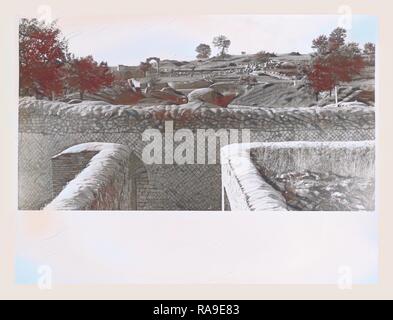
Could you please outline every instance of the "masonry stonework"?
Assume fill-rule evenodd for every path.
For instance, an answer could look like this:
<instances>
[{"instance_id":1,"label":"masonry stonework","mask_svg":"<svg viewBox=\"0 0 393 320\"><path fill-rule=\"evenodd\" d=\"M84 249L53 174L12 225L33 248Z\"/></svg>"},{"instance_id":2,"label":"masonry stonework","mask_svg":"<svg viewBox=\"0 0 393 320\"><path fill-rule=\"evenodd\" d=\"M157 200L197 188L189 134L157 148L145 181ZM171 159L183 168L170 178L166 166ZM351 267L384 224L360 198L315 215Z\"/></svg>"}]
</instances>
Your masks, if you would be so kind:
<instances>
[{"instance_id":1,"label":"masonry stonework","mask_svg":"<svg viewBox=\"0 0 393 320\"><path fill-rule=\"evenodd\" d=\"M136 194L132 184L132 173L135 167L131 151L128 147L119 144L101 143L87 143L74 146L69 148L53 158L55 164L53 172L54 187L63 185L59 193L55 195L54 200L47 205L44 209L51 210L126 210L131 208L136 201Z\"/></svg>"},{"instance_id":2,"label":"masonry stonework","mask_svg":"<svg viewBox=\"0 0 393 320\"><path fill-rule=\"evenodd\" d=\"M289 211L286 201L281 193L277 190L265 178L269 176L281 174L285 172L302 172L306 170L317 172L323 172L343 177L357 177L375 180L375 141L352 141L348 142L286 142L235 144L222 148L222 179L226 197L226 206L235 211Z\"/></svg>"},{"instance_id":3,"label":"masonry stonework","mask_svg":"<svg viewBox=\"0 0 393 320\"><path fill-rule=\"evenodd\" d=\"M68 153L60 154L52 158L52 179L53 197L56 197L64 188L67 184L71 181L88 165L91 160L98 152L83 151L79 153Z\"/></svg>"},{"instance_id":4,"label":"masonry stonework","mask_svg":"<svg viewBox=\"0 0 393 320\"><path fill-rule=\"evenodd\" d=\"M31 99L21 99L19 110L19 208L29 210L42 208L52 201L58 187L53 188L52 158L66 149L75 145L92 142L114 143L127 146L136 157L141 158L143 148L150 142L142 142L142 133L147 129L157 129L164 133L165 121L173 121L175 130L184 128L191 129L195 134L197 129L249 129L251 133L251 142L288 141L350 141L373 140L375 131L375 120L374 108L361 104L342 104L339 108L334 106L295 109L281 108L277 109L244 107L214 108L206 104L191 104L183 106L159 106L144 108L125 106L114 106L103 103L84 102L78 105L70 105L66 103L42 101ZM221 210L221 168L219 163L211 165L194 164L190 165L146 165L146 173L142 173L139 179L137 192L143 199L134 207L143 210Z\"/></svg>"}]
</instances>

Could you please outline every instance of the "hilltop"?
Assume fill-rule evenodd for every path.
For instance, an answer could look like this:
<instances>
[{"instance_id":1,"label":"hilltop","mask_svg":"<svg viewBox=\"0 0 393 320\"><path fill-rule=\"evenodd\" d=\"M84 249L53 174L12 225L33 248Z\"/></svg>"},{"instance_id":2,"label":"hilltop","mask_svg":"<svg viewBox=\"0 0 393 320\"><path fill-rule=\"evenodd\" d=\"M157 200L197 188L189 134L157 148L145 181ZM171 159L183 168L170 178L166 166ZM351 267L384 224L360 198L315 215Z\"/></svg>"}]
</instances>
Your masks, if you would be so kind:
<instances>
[{"instance_id":1,"label":"hilltop","mask_svg":"<svg viewBox=\"0 0 393 320\"><path fill-rule=\"evenodd\" d=\"M108 88L94 95L88 95L86 99L95 100L103 100L112 104L143 105L149 106L157 104L184 104L193 101L200 101L207 102L220 107L243 106L252 106L276 108L281 107L297 107L324 106L336 102L331 92L323 93L318 101L306 82L302 70L311 60L312 56L308 54L293 53L285 54L273 54L269 62L259 62L257 54L228 55L190 61L181 61L165 59L159 61L159 73L157 63L153 62L150 69L144 74L140 71L139 66L120 66L112 69L117 80L112 88ZM338 95L340 102L350 102L359 101L373 106L375 102L375 70L374 66L367 66L362 73L350 82L339 86ZM129 79L133 79L140 87L140 91L132 91L129 85ZM77 95L69 95L65 101L78 102Z\"/></svg>"}]
</instances>

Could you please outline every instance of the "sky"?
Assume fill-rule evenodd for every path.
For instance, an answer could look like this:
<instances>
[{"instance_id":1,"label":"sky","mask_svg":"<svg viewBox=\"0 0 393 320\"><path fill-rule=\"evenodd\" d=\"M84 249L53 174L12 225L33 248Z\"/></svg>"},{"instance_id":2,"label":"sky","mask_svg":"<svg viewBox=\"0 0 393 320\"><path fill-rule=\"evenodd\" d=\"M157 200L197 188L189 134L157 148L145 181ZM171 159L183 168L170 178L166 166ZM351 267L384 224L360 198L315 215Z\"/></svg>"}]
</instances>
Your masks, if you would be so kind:
<instances>
[{"instance_id":1,"label":"sky","mask_svg":"<svg viewBox=\"0 0 393 320\"><path fill-rule=\"evenodd\" d=\"M226 35L231 41L229 54L239 54L243 51L253 53L263 50L278 53L288 53L294 51L305 53L310 53L312 40L322 34L328 34L338 26L345 26L348 31L348 40L357 42L363 45L367 42L377 43L378 21L376 17L357 15L346 17L335 15L287 15L214 15L192 16L140 16L125 15L123 16L89 17L57 17L58 23L64 35L69 41L70 50L78 56L93 55L96 60L108 62L112 67L120 64L129 65L136 65L150 56L156 56L162 59L191 60L195 59L195 49L199 43L211 44L214 37L221 34ZM212 47L214 54L218 52Z\"/></svg>"}]
</instances>

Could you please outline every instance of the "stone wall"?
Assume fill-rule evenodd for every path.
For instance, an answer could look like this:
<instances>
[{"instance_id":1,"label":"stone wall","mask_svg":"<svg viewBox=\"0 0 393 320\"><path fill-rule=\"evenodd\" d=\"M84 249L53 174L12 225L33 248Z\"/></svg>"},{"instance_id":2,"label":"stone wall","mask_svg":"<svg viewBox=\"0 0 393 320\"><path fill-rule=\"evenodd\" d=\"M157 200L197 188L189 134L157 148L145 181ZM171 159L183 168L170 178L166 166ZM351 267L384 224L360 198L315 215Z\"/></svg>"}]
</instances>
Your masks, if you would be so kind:
<instances>
[{"instance_id":1,"label":"stone wall","mask_svg":"<svg viewBox=\"0 0 393 320\"><path fill-rule=\"evenodd\" d=\"M85 169L91 160L97 153L97 152L82 151L77 153L64 152L52 158L52 181L53 197L55 197L63 190L65 186L77 176L81 171Z\"/></svg>"},{"instance_id":2,"label":"stone wall","mask_svg":"<svg viewBox=\"0 0 393 320\"><path fill-rule=\"evenodd\" d=\"M307 170L315 172L324 172L346 177L375 178L375 145L374 141L364 141L358 142L350 141L348 142L301 142L265 143L255 148L251 148L251 158L255 166L261 171L265 168L269 170L269 175L275 175L290 171L295 172L302 172Z\"/></svg>"},{"instance_id":3,"label":"stone wall","mask_svg":"<svg viewBox=\"0 0 393 320\"><path fill-rule=\"evenodd\" d=\"M226 206L228 210L235 211L287 211L287 206L285 200L282 195L266 182L261 176L251 158L250 151L253 146L257 148L257 144L233 144L222 149L222 179L223 189L226 195Z\"/></svg>"},{"instance_id":4,"label":"stone wall","mask_svg":"<svg viewBox=\"0 0 393 320\"><path fill-rule=\"evenodd\" d=\"M27 133L40 133L48 135L86 133L139 133L149 128L155 128L163 130L166 121L173 121L176 129L184 128L195 129L231 129L247 129L265 132L288 132L315 131L321 133L328 131L334 131L338 134L344 134L349 131L353 135L355 140L363 139L366 131L373 130L375 126L375 119L374 108L358 103L343 103L338 106L299 108L272 108L237 106L231 106L231 108L216 108L206 104L196 103L184 105L170 105L141 108L129 106L109 105L103 102L85 102L81 104L74 105L58 102L52 102L23 98L20 102L19 114L20 132Z\"/></svg>"},{"instance_id":5,"label":"stone wall","mask_svg":"<svg viewBox=\"0 0 393 320\"><path fill-rule=\"evenodd\" d=\"M131 208L136 201L136 197L133 197L132 182L131 176L132 168L131 150L125 146L117 144L95 143L89 143L74 146L53 157L53 179L54 189L59 188L60 191L52 202L46 206L45 210L126 210Z\"/></svg>"},{"instance_id":6,"label":"stone wall","mask_svg":"<svg viewBox=\"0 0 393 320\"><path fill-rule=\"evenodd\" d=\"M233 107L225 109L215 108L205 104L191 104L183 106L159 106L144 108L125 106L114 106L103 103L86 102L77 105L55 102L39 101L32 99L21 99L19 110L19 209L41 209L53 199L51 158L69 147L79 144L91 142L117 143L127 146L140 159L144 147L148 142L142 142L142 132L151 128L164 131L166 121L174 121L175 130L187 127L195 132L199 129L250 129L252 142L281 141L289 141L374 140L374 109L361 104L348 104L337 107L287 109L276 109L241 107ZM221 210L221 170L219 162L214 165L146 165L149 184L139 191L146 194L145 210Z\"/></svg>"},{"instance_id":7,"label":"stone wall","mask_svg":"<svg viewBox=\"0 0 393 320\"><path fill-rule=\"evenodd\" d=\"M287 172L303 172L307 170L333 174L346 177L375 178L375 141L347 142L298 142L284 142L241 144L230 145L222 149L222 174L223 188L227 196L227 206L236 211L287 211L287 204L281 193L273 188L264 178L263 172L269 176L281 174Z\"/></svg>"}]
</instances>

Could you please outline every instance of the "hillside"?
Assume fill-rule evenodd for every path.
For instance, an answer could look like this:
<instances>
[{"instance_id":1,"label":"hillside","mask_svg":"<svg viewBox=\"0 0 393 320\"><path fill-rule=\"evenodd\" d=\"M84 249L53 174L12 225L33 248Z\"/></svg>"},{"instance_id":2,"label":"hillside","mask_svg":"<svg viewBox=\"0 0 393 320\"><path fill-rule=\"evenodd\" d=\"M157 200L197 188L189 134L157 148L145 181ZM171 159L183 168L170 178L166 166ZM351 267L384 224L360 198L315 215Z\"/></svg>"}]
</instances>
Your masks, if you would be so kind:
<instances>
[{"instance_id":1,"label":"hillside","mask_svg":"<svg viewBox=\"0 0 393 320\"><path fill-rule=\"evenodd\" d=\"M154 65L142 78L139 73L133 75L132 70L138 70L137 66L124 66L115 73L117 80L113 86L93 95L87 95L85 99L94 100L101 100L114 104L136 105L177 104L185 104L192 100L198 100L223 107L230 106L248 106L277 108L284 107L298 107L323 106L335 103L335 97L330 92L322 93L317 101L316 96L307 84L299 70L311 61L311 55L305 54L292 53L275 55L268 64L259 62L256 54L229 55L201 60L185 61L180 61L164 59L160 61L160 73ZM358 76L354 78L352 82L343 84L338 88L338 97L340 102L349 102L358 101L371 105L375 105L375 68L369 66ZM140 84L140 91L130 90L129 79L134 79ZM77 103L78 94L70 94L65 100Z\"/></svg>"}]
</instances>

